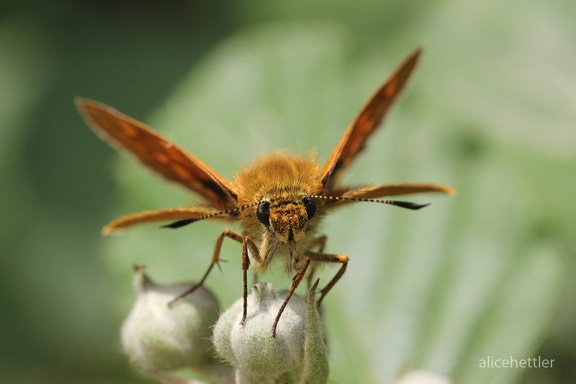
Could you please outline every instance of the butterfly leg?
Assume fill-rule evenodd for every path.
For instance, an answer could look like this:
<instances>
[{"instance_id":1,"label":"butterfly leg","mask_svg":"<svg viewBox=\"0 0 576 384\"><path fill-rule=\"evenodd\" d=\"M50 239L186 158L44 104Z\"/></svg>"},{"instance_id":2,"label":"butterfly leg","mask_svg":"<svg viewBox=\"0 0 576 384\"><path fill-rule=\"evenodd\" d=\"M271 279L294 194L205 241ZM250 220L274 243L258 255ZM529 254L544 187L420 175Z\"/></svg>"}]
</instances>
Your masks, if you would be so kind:
<instances>
[{"instance_id":1,"label":"butterfly leg","mask_svg":"<svg viewBox=\"0 0 576 384\"><path fill-rule=\"evenodd\" d=\"M349 259L347 256L340 254L330 254L310 252L306 252L306 256L310 258L311 260L320 262L341 263L342 265L334 277L330 281L321 291L321 295L318 301L317 305L319 306L323 299L326 295L338 281L342 276L346 270Z\"/></svg>"},{"instance_id":2,"label":"butterfly leg","mask_svg":"<svg viewBox=\"0 0 576 384\"><path fill-rule=\"evenodd\" d=\"M299 269L298 273L294 277L292 281L292 285L290 290L281 306L275 319L272 328L272 337L276 338L276 330L278 323L285 308L294 292L299 285L306 273L308 267L311 261L309 257L305 257L300 260L297 268Z\"/></svg>"},{"instance_id":3,"label":"butterfly leg","mask_svg":"<svg viewBox=\"0 0 576 384\"><path fill-rule=\"evenodd\" d=\"M203 285L203 284L215 265L217 265L219 261L219 256L224 238L228 237L242 244L242 260L243 278L244 292L243 296L244 300L244 314L242 320L242 324L245 319L247 311L247 271L250 264L247 249L249 248L255 258L259 259L259 252L255 243L247 236L243 236L232 230L227 228L219 236L216 242L212 258L210 265L198 284L195 285L172 300L168 305L171 305L186 296L190 294Z\"/></svg>"},{"instance_id":4,"label":"butterfly leg","mask_svg":"<svg viewBox=\"0 0 576 384\"><path fill-rule=\"evenodd\" d=\"M243 282L243 315L239 324L244 325L247 315L247 294L248 296L247 272L250 265L250 260L248 256L248 247L250 251L255 259L260 259L259 249L251 238L247 236L243 236L241 242L242 240L242 258Z\"/></svg>"},{"instance_id":5,"label":"butterfly leg","mask_svg":"<svg viewBox=\"0 0 576 384\"><path fill-rule=\"evenodd\" d=\"M325 245L327 240L327 236L323 235L319 237L314 239L311 244L310 248L318 247L318 253L323 253ZM316 271L316 267L314 263L310 267L310 271L307 277L307 287L310 288L312 284L313 278Z\"/></svg>"}]
</instances>

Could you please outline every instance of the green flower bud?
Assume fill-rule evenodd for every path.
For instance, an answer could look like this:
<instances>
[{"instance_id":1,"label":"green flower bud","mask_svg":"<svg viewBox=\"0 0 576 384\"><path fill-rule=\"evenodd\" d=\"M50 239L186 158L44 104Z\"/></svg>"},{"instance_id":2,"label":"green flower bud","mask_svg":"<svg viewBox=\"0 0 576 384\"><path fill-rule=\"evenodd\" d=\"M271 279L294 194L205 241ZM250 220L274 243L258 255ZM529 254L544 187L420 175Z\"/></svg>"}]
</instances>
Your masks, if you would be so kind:
<instances>
[{"instance_id":1,"label":"green flower bud","mask_svg":"<svg viewBox=\"0 0 576 384\"><path fill-rule=\"evenodd\" d=\"M151 281L145 273L143 267L135 266L134 287L137 294L136 301L129 315L123 324L121 334L123 349L132 361L145 370L154 372L169 371L184 367L202 367L212 363L213 355L211 351L211 328L218 318L219 305L217 299L206 289L202 287L170 306L170 301L190 287L190 285L158 285Z\"/></svg>"},{"instance_id":2,"label":"green flower bud","mask_svg":"<svg viewBox=\"0 0 576 384\"><path fill-rule=\"evenodd\" d=\"M254 285L252 294L248 296L248 313L244 325L240 325L243 309L243 299L239 299L225 312L220 317L214 329L214 344L218 353L236 369L236 383L326 383L328 374L327 354L321 331L321 327L314 299L315 285L311 291L308 302L293 295L283 313L276 329L276 337L272 337L272 325L287 294L275 294L271 283L259 283Z\"/></svg>"}]
</instances>

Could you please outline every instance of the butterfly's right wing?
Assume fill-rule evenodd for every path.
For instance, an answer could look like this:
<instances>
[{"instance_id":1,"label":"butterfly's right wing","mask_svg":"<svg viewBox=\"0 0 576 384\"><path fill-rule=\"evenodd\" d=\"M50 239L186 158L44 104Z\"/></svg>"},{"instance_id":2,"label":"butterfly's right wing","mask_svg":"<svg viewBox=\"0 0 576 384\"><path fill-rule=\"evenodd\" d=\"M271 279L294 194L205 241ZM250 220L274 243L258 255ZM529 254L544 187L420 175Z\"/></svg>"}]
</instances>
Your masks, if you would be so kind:
<instances>
[{"instance_id":1,"label":"butterfly's right wing","mask_svg":"<svg viewBox=\"0 0 576 384\"><path fill-rule=\"evenodd\" d=\"M100 103L84 99L78 98L76 103L85 120L97 135L110 144L128 152L136 157L147 167L163 177L199 194L205 198L210 206L220 209L229 209L237 206L237 196L231 184L206 165L202 161L157 133L148 126L125 115L110 107Z\"/></svg>"},{"instance_id":2,"label":"butterfly's right wing","mask_svg":"<svg viewBox=\"0 0 576 384\"><path fill-rule=\"evenodd\" d=\"M179 226L185 225L199 220L212 218L217 219L230 220L234 218L229 212L225 211L224 212L214 208L202 206L193 206L191 207L173 208L154 211L147 211L135 214L127 215L121 217L109 223L103 228L102 233L106 235L118 230L127 228L135 225L152 222L173 222L165 226L175 228ZM174 225L174 222L178 223L181 225Z\"/></svg>"}]
</instances>

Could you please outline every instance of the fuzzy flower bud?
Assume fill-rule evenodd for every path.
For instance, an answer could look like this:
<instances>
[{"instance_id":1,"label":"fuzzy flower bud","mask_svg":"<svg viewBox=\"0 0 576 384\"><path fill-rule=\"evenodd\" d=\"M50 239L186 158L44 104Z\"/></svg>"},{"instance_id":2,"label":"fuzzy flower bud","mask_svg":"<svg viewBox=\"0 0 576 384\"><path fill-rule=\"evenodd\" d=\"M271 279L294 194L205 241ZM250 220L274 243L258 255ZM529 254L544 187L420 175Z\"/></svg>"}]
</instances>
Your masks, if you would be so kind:
<instances>
[{"instance_id":1,"label":"fuzzy flower bud","mask_svg":"<svg viewBox=\"0 0 576 384\"><path fill-rule=\"evenodd\" d=\"M287 294L275 294L271 283L259 283L254 285L252 294L248 296L248 313L244 325L240 325L243 309L243 299L239 299L232 307L222 314L214 329L214 344L218 353L236 369L236 383L326 383L328 374L327 352L322 336L320 323L314 299L315 285L311 291L307 302L295 295L291 298L283 313L276 330L276 337L272 337L272 325Z\"/></svg>"},{"instance_id":2,"label":"fuzzy flower bud","mask_svg":"<svg viewBox=\"0 0 576 384\"><path fill-rule=\"evenodd\" d=\"M399 384L449 384L451 383L449 379L443 376L429 371L421 370L417 370L415 371L405 372L400 375L397 379L396 383Z\"/></svg>"},{"instance_id":3,"label":"fuzzy flower bud","mask_svg":"<svg viewBox=\"0 0 576 384\"><path fill-rule=\"evenodd\" d=\"M121 334L123 349L132 361L147 371L152 372L169 371L184 367L202 367L213 363L213 356L211 352L211 328L218 318L219 305L217 299L206 289L202 287L169 307L169 302L187 289L190 285L158 285L151 281L145 273L143 267L135 266L134 286L137 296L136 301L129 315L123 324Z\"/></svg>"}]
</instances>

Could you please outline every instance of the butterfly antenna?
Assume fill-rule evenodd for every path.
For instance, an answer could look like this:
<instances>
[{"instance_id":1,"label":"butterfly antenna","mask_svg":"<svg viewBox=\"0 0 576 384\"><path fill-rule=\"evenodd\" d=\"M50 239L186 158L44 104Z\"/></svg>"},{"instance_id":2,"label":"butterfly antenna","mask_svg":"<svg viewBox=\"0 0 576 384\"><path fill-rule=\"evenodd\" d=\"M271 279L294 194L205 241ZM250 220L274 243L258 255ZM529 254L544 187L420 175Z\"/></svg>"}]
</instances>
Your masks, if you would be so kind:
<instances>
[{"instance_id":1,"label":"butterfly antenna","mask_svg":"<svg viewBox=\"0 0 576 384\"><path fill-rule=\"evenodd\" d=\"M332 196L327 196L313 195L312 198L321 199L332 201L342 201L365 202L371 202L392 205L412 210L418 210L431 204L430 203L422 204L418 204L409 202L393 200L372 199L368 198L356 198L352 197Z\"/></svg>"},{"instance_id":2,"label":"butterfly antenna","mask_svg":"<svg viewBox=\"0 0 576 384\"><path fill-rule=\"evenodd\" d=\"M188 219L184 219L178 220L160 227L165 228L173 228L171 229L179 228L198 221L211 218L216 216L233 214L241 211L247 208L257 205L259 203L253 203L226 210L224 210L212 213L197 217Z\"/></svg>"}]
</instances>

